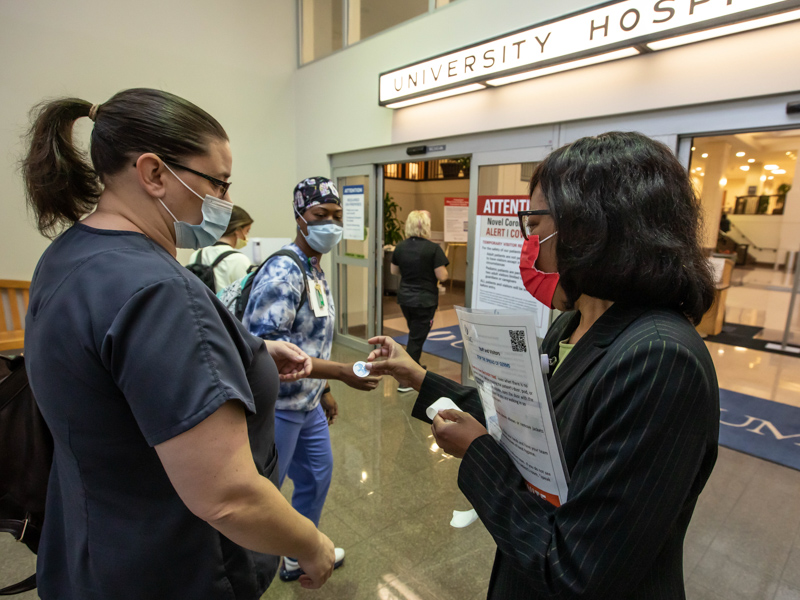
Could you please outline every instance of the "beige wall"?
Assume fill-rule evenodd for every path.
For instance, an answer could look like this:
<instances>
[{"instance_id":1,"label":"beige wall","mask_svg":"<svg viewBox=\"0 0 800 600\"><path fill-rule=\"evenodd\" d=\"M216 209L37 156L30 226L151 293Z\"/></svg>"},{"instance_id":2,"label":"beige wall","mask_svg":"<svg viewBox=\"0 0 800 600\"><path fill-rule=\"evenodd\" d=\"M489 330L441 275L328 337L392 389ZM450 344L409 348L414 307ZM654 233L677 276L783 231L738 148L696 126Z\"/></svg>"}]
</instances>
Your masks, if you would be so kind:
<instances>
[{"instance_id":1,"label":"beige wall","mask_svg":"<svg viewBox=\"0 0 800 600\"><path fill-rule=\"evenodd\" d=\"M290 0L263 2L252 0L224 3L208 0L142 1L135 3L112 0L97 1L11 0L0 2L0 169L0 257L0 278L30 279L39 256L49 243L37 233L26 210L17 163L24 150L19 138L27 129L29 108L47 97L70 95L100 104L119 90L134 87L153 87L179 94L206 109L222 123L230 136L234 159L232 195L255 219L252 235L266 237L291 235L294 227L289 203L295 180L295 121L293 77L296 69L296 30L295 3ZM90 122L83 118L76 128L81 139L87 139Z\"/></svg>"}]
</instances>

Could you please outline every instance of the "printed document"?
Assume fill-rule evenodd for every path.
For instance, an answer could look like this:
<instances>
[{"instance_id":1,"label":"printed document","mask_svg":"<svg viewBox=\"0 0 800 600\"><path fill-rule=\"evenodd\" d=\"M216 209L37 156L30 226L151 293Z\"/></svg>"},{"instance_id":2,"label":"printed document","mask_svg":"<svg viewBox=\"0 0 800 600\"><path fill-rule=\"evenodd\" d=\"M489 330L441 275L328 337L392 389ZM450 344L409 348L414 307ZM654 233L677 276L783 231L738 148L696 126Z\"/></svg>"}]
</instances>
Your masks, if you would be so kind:
<instances>
[{"instance_id":1,"label":"printed document","mask_svg":"<svg viewBox=\"0 0 800 600\"><path fill-rule=\"evenodd\" d=\"M456 307L464 345L475 379L483 406L488 431L510 456L532 492L559 506L567 500L568 477L546 378L543 371L543 362L538 350L536 317L532 314L505 310L484 310Z\"/></svg>"}]
</instances>

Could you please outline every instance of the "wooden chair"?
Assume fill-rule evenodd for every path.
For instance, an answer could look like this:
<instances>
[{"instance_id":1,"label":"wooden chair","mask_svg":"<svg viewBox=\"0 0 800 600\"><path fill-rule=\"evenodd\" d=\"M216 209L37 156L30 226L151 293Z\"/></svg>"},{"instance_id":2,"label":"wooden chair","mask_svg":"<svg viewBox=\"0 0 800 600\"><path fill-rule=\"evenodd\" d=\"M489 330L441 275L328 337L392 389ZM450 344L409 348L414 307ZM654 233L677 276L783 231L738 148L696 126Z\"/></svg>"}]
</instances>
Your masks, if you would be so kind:
<instances>
[{"instance_id":1,"label":"wooden chair","mask_svg":"<svg viewBox=\"0 0 800 600\"><path fill-rule=\"evenodd\" d=\"M0 351L23 349L24 345L24 332L23 321L28 308L30 281L0 280Z\"/></svg>"}]
</instances>

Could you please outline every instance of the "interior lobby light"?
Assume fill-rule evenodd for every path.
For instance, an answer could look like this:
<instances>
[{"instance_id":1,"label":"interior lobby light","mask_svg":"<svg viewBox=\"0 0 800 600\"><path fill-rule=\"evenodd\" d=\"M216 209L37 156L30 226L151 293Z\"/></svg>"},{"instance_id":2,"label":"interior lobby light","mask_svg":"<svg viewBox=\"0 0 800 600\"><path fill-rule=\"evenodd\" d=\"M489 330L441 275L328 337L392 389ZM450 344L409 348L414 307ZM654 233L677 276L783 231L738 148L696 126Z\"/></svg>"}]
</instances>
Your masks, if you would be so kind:
<instances>
[{"instance_id":1,"label":"interior lobby light","mask_svg":"<svg viewBox=\"0 0 800 600\"><path fill-rule=\"evenodd\" d=\"M776 169L771 172L775 175L782 175L786 173L786 170L784 169Z\"/></svg>"},{"instance_id":2,"label":"interior lobby light","mask_svg":"<svg viewBox=\"0 0 800 600\"><path fill-rule=\"evenodd\" d=\"M746 153L742 151L736 153L736 157L741 157L745 156Z\"/></svg>"},{"instance_id":3,"label":"interior lobby light","mask_svg":"<svg viewBox=\"0 0 800 600\"><path fill-rule=\"evenodd\" d=\"M749 160L748 158L748 163L754 163L755 161L755 159L754 158L750 158Z\"/></svg>"},{"instance_id":4,"label":"interior lobby light","mask_svg":"<svg viewBox=\"0 0 800 600\"><path fill-rule=\"evenodd\" d=\"M765 175L761 175L760 180L762 182L766 181L767 180L767 176Z\"/></svg>"},{"instance_id":5,"label":"interior lobby light","mask_svg":"<svg viewBox=\"0 0 800 600\"><path fill-rule=\"evenodd\" d=\"M725 179L724 177L719 180L719 184L722 188L723 187L728 184L726 183L728 182L726 178Z\"/></svg>"},{"instance_id":6,"label":"interior lobby light","mask_svg":"<svg viewBox=\"0 0 800 600\"><path fill-rule=\"evenodd\" d=\"M766 178L769 180L773 180L774 178L775 177L771 175Z\"/></svg>"},{"instance_id":7,"label":"interior lobby light","mask_svg":"<svg viewBox=\"0 0 800 600\"><path fill-rule=\"evenodd\" d=\"M800 9L787 12L715 28L648 43L647 46L653 50L660 50L734 34L788 22L800 19Z\"/></svg>"},{"instance_id":8,"label":"interior lobby light","mask_svg":"<svg viewBox=\"0 0 800 600\"><path fill-rule=\"evenodd\" d=\"M569 62L555 65L505 77L490 80L486 81L487 85L496 87L525 80L583 67L611 61L640 54L635 48L625 48L619 50Z\"/></svg>"},{"instance_id":9,"label":"interior lobby light","mask_svg":"<svg viewBox=\"0 0 800 600\"><path fill-rule=\"evenodd\" d=\"M767 164L769 165L765 165L763 169L772 171L770 170L778 169L779 167L778 165L774 164Z\"/></svg>"},{"instance_id":10,"label":"interior lobby light","mask_svg":"<svg viewBox=\"0 0 800 600\"><path fill-rule=\"evenodd\" d=\"M428 95L421 97L389 104L386 106L389 108L401 108L440 99L475 91L486 88L485 86L479 83L475 83L464 86Z\"/></svg>"},{"instance_id":11,"label":"interior lobby light","mask_svg":"<svg viewBox=\"0 0 800 600\"><path fill-rule=\"evenodd\" d=\"M749 165L744 165L739 167L741 171L749 171L750 167Z\"/></svg>"},{"instance_id":12,"label":"interior lobby light","mask_svg":"<svg viewBox=\"0 0 800 600\"><path fill-rule=\"evenodd\" d=\"M701 155L702 158L707 158L709 156L708 153L704 153L702 154Z\"/></svg>"},{"instance_id":13,"label":"interior lobby light","mask_svg":"<svg viewBox=\"0 0 800 600\"><path fill-rule=\"evenodd\" d=\"M696 149L696 147L692 146L691 149L691 150L693 153Z\"/></svg>"},{"instance_id":14,"label":"interior lobby light","mask_svg":"<svg viewBox=\"0 0 800 600\"><path fill-rule=\"evenodd\" d=\"M791 151L787 151L786 154L787 156L791 156Z\"/></svg>"}]
</instances>

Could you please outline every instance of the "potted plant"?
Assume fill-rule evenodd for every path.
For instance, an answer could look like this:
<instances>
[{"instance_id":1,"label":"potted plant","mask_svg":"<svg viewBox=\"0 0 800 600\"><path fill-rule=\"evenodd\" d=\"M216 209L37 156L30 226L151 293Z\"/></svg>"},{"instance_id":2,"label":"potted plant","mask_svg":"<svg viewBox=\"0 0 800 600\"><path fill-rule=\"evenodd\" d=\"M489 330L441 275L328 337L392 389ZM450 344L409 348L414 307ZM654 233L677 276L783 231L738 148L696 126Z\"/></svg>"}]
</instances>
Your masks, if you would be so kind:
<instances>
[{"instance_id":1,"label":"potted plant","mask_svg":"<svg viewBox=\"0 0 800 600\"><path fill-rule=\"evenodd\" d=\"M459 166L462 176L466 178L469 178L470 173L471 157L469 156L463 156L454 160Z\"/></svg>"},{"instance_id":2,"label":"potted plant","mask_svg":"<svg viewBox=\"0 0 800 600\"><path fill-rule=\"evenodd\" d=\"M394 201L387 191L383 198L384 240L384 254L383 267L384 293L396 293L399 286L399 276L391 274L391 261L394 249L399 242L403 240L403 223L397 216L397 211L403 209Z\"/></svg>"}]
</instances>

